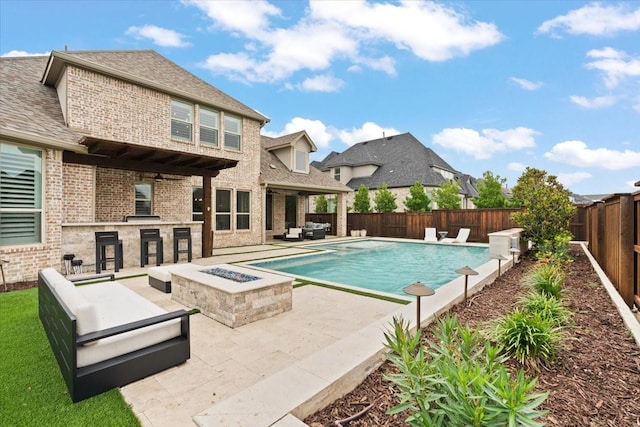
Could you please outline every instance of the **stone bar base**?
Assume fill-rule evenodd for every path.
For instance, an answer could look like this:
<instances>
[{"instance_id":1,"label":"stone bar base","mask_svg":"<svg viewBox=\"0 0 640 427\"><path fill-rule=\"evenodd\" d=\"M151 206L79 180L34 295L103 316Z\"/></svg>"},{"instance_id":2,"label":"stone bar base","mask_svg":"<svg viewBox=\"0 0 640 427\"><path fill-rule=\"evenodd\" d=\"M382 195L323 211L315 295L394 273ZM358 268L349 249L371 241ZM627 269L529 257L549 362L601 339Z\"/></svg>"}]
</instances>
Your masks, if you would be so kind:
<instances>
[{"instance_id":1,"label":"stone bar base","mask_svg":"<svg viewBox=\"0 0 640 427\"><path fill-rule=\"evenodd\" d=\"M277 275L233 265L220 264L211 266L203 266L193 265L193 268L184 268L171 272L172 299L186 306L198 308L203 314L227 326L234 328L263 319L268 318L292 309L292 296L293 278ZM219 268L260 277L259 279L242 283L202 272L212 268Z\"/></svg>"}]
</instances>

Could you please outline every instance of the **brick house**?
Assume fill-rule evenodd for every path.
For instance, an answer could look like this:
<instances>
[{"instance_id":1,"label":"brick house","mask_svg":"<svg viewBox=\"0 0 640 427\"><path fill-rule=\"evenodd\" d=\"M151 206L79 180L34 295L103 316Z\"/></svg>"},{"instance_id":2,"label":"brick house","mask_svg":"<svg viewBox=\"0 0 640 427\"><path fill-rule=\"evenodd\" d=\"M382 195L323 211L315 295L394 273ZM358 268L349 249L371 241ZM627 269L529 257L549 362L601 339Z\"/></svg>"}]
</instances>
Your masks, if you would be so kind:
<instances>
[{"instance_id":1,"label":"brick house","mask_svg":"<svg viewBox=\"0 0 640 427\"><path fill-rule=\"evenodd\" d=\"M279 146L259 133L269 119L151 50L143 51L55 51L47 56L0 59L0 258L9 260L4 269L7 282L34 280L39 269L50 266L63 269L63 254L73 253L89 272L95 267L95 231L118 231L123 247L124 267L140 265L140 228L158 228L164 241L165 261L172 260L172 231L174 227L191 228L194 258L211 255L214 248L264 243L269 237L284 231L285 195L296 195L296 207L303 208L307 193L348 193L349 189L328 179L315 181L332 185L326 189L309 177L323 174L308 166L308 152L316 148L305 133L279 138ZM338 215L337 235L346 234L346 202L343 215ZM306 172L297 157L286 163L287 143L292 156L303 156L307 149ZM263 163L281 174L262 178ZM273 198L268 195L268 188L278 188L284 197ZM304 212L295 212L297 223L303 222Z\"/></svg>"}]
</instances>

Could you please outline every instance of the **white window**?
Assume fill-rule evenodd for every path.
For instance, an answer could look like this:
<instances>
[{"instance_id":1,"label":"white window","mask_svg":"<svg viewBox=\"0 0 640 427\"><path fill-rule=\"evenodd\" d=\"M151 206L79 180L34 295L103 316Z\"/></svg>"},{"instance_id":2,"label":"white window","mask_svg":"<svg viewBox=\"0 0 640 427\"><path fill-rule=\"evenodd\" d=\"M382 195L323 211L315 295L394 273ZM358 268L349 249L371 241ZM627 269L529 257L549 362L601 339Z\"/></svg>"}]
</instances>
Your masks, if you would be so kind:
<instances>
[{"instance_id":1,"label":"white window","mask_svg":"<svg viewBox=\"0 0 640 427\"><path fill-rule=\"evenodd\" d=\"M300 172L308 172L308 152L301 150L294 150L294 154L295 160L294 158L295 171Z\"/></svg>"},{"instance_id":2,"label":"white window","mask_svg":"<svg viewBox=\"0 0 640 427\"><path fill-rule=\"evenodd\" d=\"M236 196L236 228L239 230L246 230L250 229L250 192L244 191L237 191Z\"/></svg>"},{"instance_id":3,"label":"white window","mask_svg":"<svg viewBox=\"0 0 640 427\"><path fill-rule=\"evenodd\" d=\"M241 147L241 119L231 116L225 115L224 118L224 148L229 149L240 151Z\"/></svg>"},{"instance_id":4,"label":"white window","mask_svg":"<svg viewBox=\"0 0 640 427\"><path fill-rule=\"evenodd\" d=\"M217 189L216 192L216 230L231 230L231 190L223 189Z\"/></svg>"},{"instance_id":5,"label":"white window","mask_svg":"<svg viewBox=\"0 0 640 427\"><path fill-rule=\"evenodd\" d=\"M199 137L200 143L218 147L218 135L219 123L218 112L211 110L200 108L199 118L200 120L200 135Z\"/></svg>"},{"instance_id":6,"label":"white window","mask_svg":"<svg viewBox=\"0 0 640 427\"><path fill-rule=\"evenodd\" d=\"M192 141L193 121L193 106L189 104L173 100L171 103L171 133L172 139L183 141Z\"/></svg>"},{"instance_id":7,"label":"white window","mask_svg":"<svg viewBox=\"0 0 640 427\"><path fill-rule=\"evenodd\" d=\"M0 144L0 245L4 246L37 243L42 241L42 151L1 143Z\"/></svg>"},{"instance_id":8,"label":"white window","mask_svg":"<svg viewBox=\"0 0 640 427\"><path fill-rule=\"evenodd\" d=\"M151 184L145 183L135 183L135 215L151 215L152 209L152 188Z\"/></svg>"}]
</instances>

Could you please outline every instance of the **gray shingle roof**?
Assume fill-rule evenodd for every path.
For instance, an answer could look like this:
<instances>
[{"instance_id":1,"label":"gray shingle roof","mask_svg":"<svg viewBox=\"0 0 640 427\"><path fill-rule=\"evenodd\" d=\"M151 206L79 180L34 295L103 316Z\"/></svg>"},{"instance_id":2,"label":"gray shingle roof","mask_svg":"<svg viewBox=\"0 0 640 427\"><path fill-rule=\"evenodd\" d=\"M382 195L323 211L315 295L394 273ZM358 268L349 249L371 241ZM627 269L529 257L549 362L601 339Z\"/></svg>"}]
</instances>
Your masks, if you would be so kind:
<instances>
[{"instance_id":1,"label":"gray shingle roof","mask_svg":"<svg viewBox=\"0 0 640 427\"><path fill-rule=\"evenodd\" d=\"M55 51L51 53L50 59L54 62L72 63L77 66L114 74L125 80L132 78L138 84L142 84L146 81L168 93L177 92L196 101L205 103L215 107L263 122L269 122L268 118L187 71L173 62L152 50L144 50L124 51ZM56 67L51 67L55 78Z\"/></svg>"},{"instance_id":2,"label":"gray shingle roof","mask_svg":"<svg viewBox=\"0 0 640 427\"><path fill-rule=\"evenodd\" d=\"M306 191L316 194L328 194L350 192L350 188L340 183L331 177L312 166L309 167L309 174L293 172L274 154L266 148L274 145L274 138L261 136L262 145L261 160L261 168L260 177L261 183L272 186L294 189L301 191Z\"/></svg>"},{"instance_id":3,"label":"gray shingle roof","mask_svg":"<svg viewBox=\"0 0 640 427\"><path fill-rule=\"evenodd\" d=\"M55 88L42 85L40 81L48 60L48 56L31 56L33 57L0 58L0 131L5 135L10 132L24 133L43 138L52 139L67 143L75 143L82 137L66 127Z\"/></svg>"},{"instance_id":4,"label":"gray shingle roof","mask_svg":"<svg viewBox=\"0 0 640 427\"><path fill-rule=\"evenodd\" d=\"M357 189L362 184L371 189L379 188L385 181L389 188L409 187L417 181L428 187L437 187L446 179L439 173L433 170L433 166L448 171L454 174L461 185L461 193L473 196L477 195L474 178L457 171L432 150L425 146L410 133L402 134L358 143L341 153L332 152L320 162L319 169L327 172L330 168L344 166L352 167L364 165L375 165L379 166L372 176L351 179L347 185L353 189Z\"/></svg>"}]
</instances>

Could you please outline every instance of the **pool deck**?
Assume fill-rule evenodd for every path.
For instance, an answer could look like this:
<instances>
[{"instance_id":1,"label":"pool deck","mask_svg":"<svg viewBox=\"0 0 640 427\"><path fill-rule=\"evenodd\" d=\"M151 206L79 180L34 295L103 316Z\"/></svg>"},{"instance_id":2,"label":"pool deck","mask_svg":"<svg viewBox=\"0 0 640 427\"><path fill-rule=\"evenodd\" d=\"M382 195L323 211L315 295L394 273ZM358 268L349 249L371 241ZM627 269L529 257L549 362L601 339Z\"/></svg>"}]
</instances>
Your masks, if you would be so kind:
<instances>
[{"instance_id":1,"label":"pool deck","mask_svg":"<svg viewBox=\"0 0 640 427\"><path fill-rule=\"evenodd\" d=\"M306 285L293 289L293 310L233 329L200 314L191 315L191 357L186 363L120 388L124 397L144 427L176 426L304 426L302 419L354 388L384 360L384 332L388 330L394 317L401 317L415 324L416 306L415 298L410 298L411 303L406 305L313 285ZM198 265L213 265L308 253L304 243L273 242L273 244L214 250L214 257L193 260ZM171 299L171 295L163 293L149 286L147 276L123 278L146 273L146 268L132 268L119 271L116 276L121 283L167 310L186 308ZM437 290L435 295L422 298L421 321L423 325L462 299L464 276ZM481 274L469 277L469 296L497 277L497 264L494 260L476 269ZM502 263L502 272L511 267L511 260Z\"/></svg>"}]
</instances>

